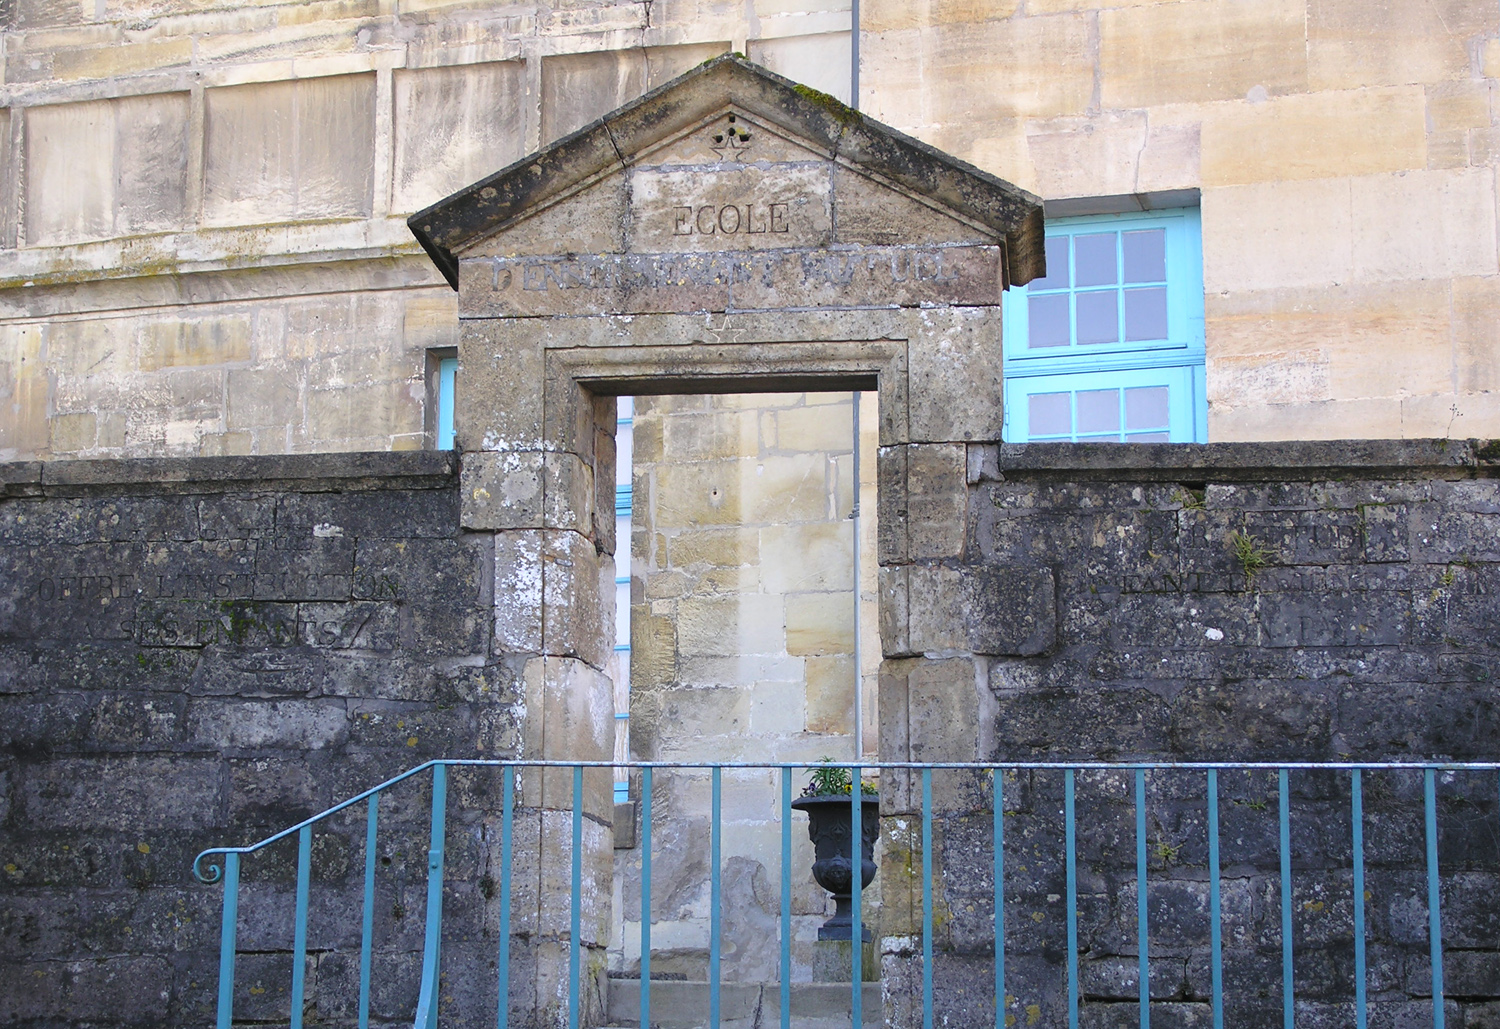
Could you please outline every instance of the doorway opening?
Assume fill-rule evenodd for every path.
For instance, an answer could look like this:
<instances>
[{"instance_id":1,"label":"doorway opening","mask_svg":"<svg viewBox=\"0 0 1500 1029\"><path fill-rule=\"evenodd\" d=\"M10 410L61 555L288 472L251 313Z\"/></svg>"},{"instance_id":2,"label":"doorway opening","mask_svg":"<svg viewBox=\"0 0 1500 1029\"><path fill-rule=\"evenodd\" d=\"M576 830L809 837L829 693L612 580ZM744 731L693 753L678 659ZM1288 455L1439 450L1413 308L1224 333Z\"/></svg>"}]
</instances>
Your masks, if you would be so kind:
<instances>
[{"instance_id":1,"label":"doorway opening","mask_svg":"<svg viewBox=\"0 0 1500 1029\"><path fill-rule=\"evenodd\" d=\"M876 498L877 398L875 392L776 392L619 397L616 485L616 761L815 763L877 758L876 687L881 656L876 613ZM773 769L724 769L722 787L721 979L748 984L777 982L782 833L779 773ZM708 980L709 934L709 770L658 770L653 782L651 926L653 980ZM609 973L624 980L640 974L640 773L616 775L617 830ZM811 879L813 852L802 813L793 815L793 981L814 982L817 929L833 911L830 896ZM878 900L878 882L864 892L867 913Z\"/></svg>"}]
</instances>

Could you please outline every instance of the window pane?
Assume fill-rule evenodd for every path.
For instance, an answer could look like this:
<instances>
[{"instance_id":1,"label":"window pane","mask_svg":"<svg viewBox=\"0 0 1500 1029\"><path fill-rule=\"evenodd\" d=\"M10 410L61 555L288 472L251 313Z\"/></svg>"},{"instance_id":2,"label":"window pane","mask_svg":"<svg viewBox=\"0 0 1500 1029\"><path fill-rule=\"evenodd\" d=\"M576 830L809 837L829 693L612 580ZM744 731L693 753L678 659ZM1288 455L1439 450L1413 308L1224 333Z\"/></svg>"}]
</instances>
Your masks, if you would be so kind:
<instances>
[{"instance_id":1,"label":"window pane","mask_svg":"<svg viewBox=\"0 0 1500 1029\"><path fill-rule=\"evenodd\" d=\"M1081 391L1077 393L1078 415L1078 433L1118 432L1120 427L1119 391L1115 389Z\"/></svg>"},{"instance_id":2,"label":"window pane","mask_svg":"<svg viewBox=\"0 0 1500 1029\"><path fill-rule=\"evenodd\" d=\"M1074 239L1076 265L1075 274L1075 286L1082 286L1114 284L1118 282L1116 266L1116 233L1111 232L1102 234L1078 235Z\"/></svg>"},{"instance_id":3,"label":"window pane","mask_svg":"<svg viewBox=\"0 0 1500 1029\"><path fill-rule=\"evenodd\" d=\"M1028 347L1033 349L1068 345L1070 341L1068 293L1028 297L1029 327Z\"/></svg>"},{"instance_id":4,"label":"window pane","mask_svg":"<svg viewBox=\"0 0 1500 1029\"><path fill-rule=\"evenodd\" d=\"M1071 393L1058 393L1030 395L1029 400L1028 434L1032 437L1055 435L1070 435L1072 430L1071 419Z\"/></svg>"},{"instance_id":5,"label":"window pane","mask_svg":"<svg viewBox=\"0 0 1500 1029\"><path fill-rule=\"evenodd\" d=\"M1127 442L1138 443L1165 443L1170 441L1167 432L1159 432L1157 433L1150 433L1132 434L1127 436Z\"/></svg>"},{"instance_id":6,"label":"window pane","mask_svg":"<svg viewBox=\"0 0 1500 1029\"><path fill-rule=\"evenodd\" d=\"M1116 443L1120 442L1120 438L1118 434L1103 435L1085 436L1081 435L1076 438L1076 442L1103 443Z\"/></svg>"},{"instance_id":7,"label":"window pane","mask_svg":"<svg viewBox=\"0 0 1500 1029\"><path fill-rule=\"evenodd\" d=\"M1166 277L1165 264L1165 232L1163 228L1122 233L1122 243L1124 270L1124 281L1128 283L1165 281Z\"/></svg>"},{"instance_id":8,"label":"window pane","mask_svg":"<svg viewBox=\"0 0 1500 1029\"><path fill-rule=\"evenodd\" d=\"M1131 388L1125 389L1126 429L1131 430L1156 429L1169 426L1168 388L1164 386Z\"/></svg>"},{"instance_id":9,"label":"window pane","mask_svg":"<svg viewBox=\"0 0 1500 1029\"><path fill-rule=\"evenodd\" d=\"M1115 290L1077 293L1077 342L1081 344L1118 343L1118 294Z\"/></svg>"},{"instance_id":10,"label":"window pane","mask_svg":"<svg viewBox=\"0 0 1500 1029\"><path fill-rule=\"evenodd\" d=\"M1044 278L1033 280L1029 285L1029 289L1034 290L1065 288L1069 285L1069 236L1056 236L1045 239L1045 254L1047 274Z\"/></svg>"},{"instance_id":11,"label":"window pane","mask_svg":"<svg viewBox=\"0 0 1500 1029\"><path fill-rule=\"evenodd\" d=\"M1126 341L1164 340L1168 338L1166 289L1162 286L1140 289L1128 289L1124 291Z\"/></svg>"}]
</instances>

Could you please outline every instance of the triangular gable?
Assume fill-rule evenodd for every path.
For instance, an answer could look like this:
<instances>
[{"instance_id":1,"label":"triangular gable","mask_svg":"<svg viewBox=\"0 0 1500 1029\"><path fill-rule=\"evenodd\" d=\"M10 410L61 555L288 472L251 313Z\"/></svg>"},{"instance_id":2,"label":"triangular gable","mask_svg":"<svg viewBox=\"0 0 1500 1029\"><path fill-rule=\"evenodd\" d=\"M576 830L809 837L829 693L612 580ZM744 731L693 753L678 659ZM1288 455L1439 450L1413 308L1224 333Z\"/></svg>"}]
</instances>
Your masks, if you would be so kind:
<instances>
[{"instance_id":1,"label":"triangular gable","mask_svg":"<svg viewBox=\"0 0 1500 1029\"><path fill-rule=\"evenodd\" d=\"M555 143L411 216L407 224L448 281L457 290L459 254L497 232L614 172L621 172L644 154L661 151L723 111L737 110L776 133L782 145L817 152L847 168L924 200L936 219L943 213L986 230L1004 247L1007 284L1023 284L1044 273L1042 203L1030 193L865 116L833 98L790 81L732 54L707 62ZM735 140L725 138L723 158L731 158Z\"/></svg>"}]
</instances>

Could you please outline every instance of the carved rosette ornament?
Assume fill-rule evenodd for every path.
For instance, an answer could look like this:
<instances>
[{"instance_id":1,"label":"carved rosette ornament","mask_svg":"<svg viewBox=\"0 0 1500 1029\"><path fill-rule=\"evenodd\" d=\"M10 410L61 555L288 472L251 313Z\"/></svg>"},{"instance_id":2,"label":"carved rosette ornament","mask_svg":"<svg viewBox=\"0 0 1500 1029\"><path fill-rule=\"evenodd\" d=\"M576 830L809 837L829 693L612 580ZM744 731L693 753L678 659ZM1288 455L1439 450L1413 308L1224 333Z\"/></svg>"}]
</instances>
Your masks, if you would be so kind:
<instances>
[{"instance_id":1,"label":"carved rosette ornament","mask_svg":"<svg viewBox=\"0 0 1500 1029\"><path fill-rule=\"evenodd\" d=\"M815 881L833 896L836 907L834 915L819 928L818 940L853 940L851 839L852 833L852 805L848 796L813 796L797 798L791 806L809 814L809 835L815 850L815 859L812 869ZM873 881L877 870L874 860L874 846L879 834L879 795L864 794L861 805L861 891ZM861 940L873 940L871 929L861 924Z\"/></svg>"}]
</instances>

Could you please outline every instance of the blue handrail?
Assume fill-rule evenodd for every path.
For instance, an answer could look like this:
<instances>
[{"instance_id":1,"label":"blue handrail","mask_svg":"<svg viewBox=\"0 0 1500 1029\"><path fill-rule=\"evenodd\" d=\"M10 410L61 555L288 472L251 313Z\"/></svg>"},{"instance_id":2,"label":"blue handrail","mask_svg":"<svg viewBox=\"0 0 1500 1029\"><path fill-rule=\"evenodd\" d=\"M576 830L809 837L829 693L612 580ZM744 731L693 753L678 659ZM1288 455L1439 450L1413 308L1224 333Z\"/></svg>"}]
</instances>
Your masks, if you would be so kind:
<instances>
[{"instance_id":1,"label":"blue handrail","mask_svg":"<svg viewBox=\"0 0 1500 1029\"><path fill-rule=\"evenodd\" d=\"M566 769L572 773L567 1018L570 1029L580 1026L595 992L584 993L583 925L601 920L584 910L585 772L622 767L640 772L641 799L640 1022L651 1025L651 897L654 775L664 769L710 771L709 889L709 1026L720 1022L723 832L722 813L723 772L742 769L779 771L781 894L779 1024L790 1027L792 1002L791 809L793 776L810 766L788 763L721 762L509 761L483 758L428 761L254 844L206 849L192 862L193 875L203 883L224 883L216 1027L232 1029L242 860L292 836L297 840L295 913L288 1026L301 1029L306 994L312 845L321 822L365 802L363 900L360 934L358 1026L367 1029L370 1019L380 797L385 791L425 773L432 773L424 943L413 1029L437 1029L440 1009L447 791L450 768L498 768L502 785L496 1025L506 1029L511 1017L512 865L515 857L516 777L521 769ZM1140 1025L1148 1029L1151 1015L1148 908L1147 784L1152 773L1206 773L1201 795L1206 818L1212 1019L1216 1029L1224 1024L1225 999L1219 787L1222 772L1275 772L1280 906L1281 1008L1284 1029L1295 1021L1291 772L1330 771L1349 774L1353 903L1353 996L1356 1029L1368 1025L1365 898L1364 775L1369 772L1421 772L1433 1029L1444 1029L1444 967L1437 784L1439 773L1470 772L1500 773L1498 762L1289 762L1033 761L1029 762L876 762L845 766L857 784L865 771L920 774L920 949L911 959L919 965L923 1026L934 1025L935 890L933 777L943 771L988 773L991 784L995 1027L1007 1025L1005 884L1004 776L1021 771L1063 772L1067 1022L1079 1026L1081 1004L1077 813L1077 795L1084 772L1130 773L1134 788L1137 959ZM854 937L850 1010L852 1025L862 1025L862 946ZM855 841L861 840L862 797L851 787L851 872L856 881L861 874ZM851 894L853 932L862 933L860 892Z\"/></svg>"}]
</instances>

